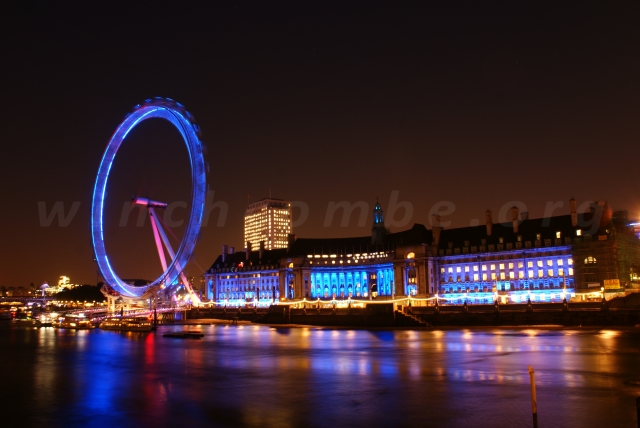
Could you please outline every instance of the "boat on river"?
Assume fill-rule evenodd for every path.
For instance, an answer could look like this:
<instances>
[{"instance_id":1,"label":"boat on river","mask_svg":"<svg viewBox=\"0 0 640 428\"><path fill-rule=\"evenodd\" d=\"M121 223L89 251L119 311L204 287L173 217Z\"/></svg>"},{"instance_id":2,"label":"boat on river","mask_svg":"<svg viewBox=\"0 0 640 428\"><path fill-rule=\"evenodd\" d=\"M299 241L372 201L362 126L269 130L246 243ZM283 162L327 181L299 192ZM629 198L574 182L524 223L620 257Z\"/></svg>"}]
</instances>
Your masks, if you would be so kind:
<instances>
[{"instance_id":1,"label":"boat on river","mask_svg":"<svg viewBox=\"0 0 640 428\"><path fill-rule=\"evenodd\" d=\"M171 338L186 339L199 339L205 336L204 335L203 333L199 331L178 331L180 332L175 332L167 333L163 334L163 337Z\"/></svg>"},{"instance_id":2,"label":"boat on river","mask_svg":"<svg viewBox=\"0 0 640 428\"><path fill-rule=\"evenodd\" d=\"M90 319L81 314L70 314L60 318L60 319L52 325L56 328L83 330L87 329L91 329L95 328Z\"/></svg>"},{"instance_id":3,"label":"boat on river","mask_svg":"<svg viewBox=\"0 0 640 428\"><path fill-rule=\"evenodd\" d=\"M153 323L148 317L144 316L132 317L109 317L100 324L100 328L103 330L116 331L130 331L147 332L153 330Z\"/></svg>"},{"instance_id":4,"label":"boat on river","mask_svg":"<svg viewBox=\"0 0 640 428\"><path fill-rule=\"evenodd\" d=\"M53 327L54 323L54 316L50 314L41 314L34 319L36 328L37 327Z\"/></svg>"}]
</instances>

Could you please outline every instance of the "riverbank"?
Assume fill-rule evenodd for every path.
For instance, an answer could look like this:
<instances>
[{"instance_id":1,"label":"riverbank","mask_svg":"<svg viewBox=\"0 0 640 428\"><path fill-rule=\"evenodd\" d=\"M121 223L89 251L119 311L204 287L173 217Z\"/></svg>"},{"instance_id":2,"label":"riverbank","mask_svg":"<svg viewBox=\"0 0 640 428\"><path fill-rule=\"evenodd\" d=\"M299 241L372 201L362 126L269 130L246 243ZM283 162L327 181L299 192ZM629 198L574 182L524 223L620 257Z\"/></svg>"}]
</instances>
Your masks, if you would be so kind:
<instances>
[{"instance_id":1,"label":"riverbank","mask_svg":"<svg viewBox=\"0 0 640 428\"><path fill-rule=\"evenodd\" d=\"M191 310L187 317L188 322L253 323L272 325L295 325L340 328L411 328L418 329L434 327L529 327L534 326L583 327L634 327L640 324L640 309L622 308L611 308L602 305L589 307L574 307L564 304L526 305L480 305L436 307L401 307L390 304L361 308L306 308L296 309L282 305L274 305L267 309L239 309L227 310L219 308L212 308L205 310Z\"/></svg>"}]
</instances>

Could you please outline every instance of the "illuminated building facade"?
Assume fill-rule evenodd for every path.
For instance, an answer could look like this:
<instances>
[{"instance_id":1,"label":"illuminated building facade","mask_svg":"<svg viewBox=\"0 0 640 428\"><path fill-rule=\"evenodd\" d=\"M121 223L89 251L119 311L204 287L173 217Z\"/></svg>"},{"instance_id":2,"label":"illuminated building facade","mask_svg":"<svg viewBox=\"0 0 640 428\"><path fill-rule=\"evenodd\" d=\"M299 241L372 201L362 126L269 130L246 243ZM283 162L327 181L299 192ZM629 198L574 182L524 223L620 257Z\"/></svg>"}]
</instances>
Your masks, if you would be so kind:
<instances>
[{"instance_id":1,"label":"illuminated building facade","mask_svg":"<svg viewBox=\"0 0 640 428\"><path fill-rule=\"evenodd\" d=\"M486 211L486 225L440 231L439 235L437 264L438 274L438 294L451 303L491 303L497 300L516 303L529 301L560 301L575 295L575 276L572 249L572 239L580 228L572 225L571 216L560 216L538 219L529 219L526 212L520 217L515 207L512 211L512 222L493 224L491 212Z\"/></svg>"},{"instance_id":2,"label":"illuminated building facade","mask_svg":"<svg viewBox=\"0 0 640 428\"><path fill-rule=\"evenodd\" d=\"M210 299L235 304L244 304L246 299L256 298L265 306L276 300L309 299L387 299L408 297L437 297L442 304L492 303L498 300L504 303L539 302L559 302L565 299L581 300L615 296L640 291L640 241L628 223L625 212L612 213L604 202L593 204L590 211L577 214L575 201L571 200L571 214L529 220L528 213L519 213L515 206L511 211L511 222L493 223L491 211L485 212L485 225L444 230L440 225L438 216L433 217L431 231L419 223L402 232L390 233L374 221L371 236L333 239L292 239L287 249L247 251L231 258L223 246L223 253L205 275ZM382 208L376 203L373 217L383 220Z\"/></svg>"},{"instance_id":3,"label":"illuminated building facade","mask_svg":"<svg viewBox=\"0 0 640 428\"><path fill-rule=\"evenodd\" d=\"M256 244L263 242L266 250L282 248L286 248L288 244L288 235L292 233L291 208L291 204L287 201L276 199L266 198L257 202L247 205L244 221L244 234L245 242L250 242Z\"/></svg>"},{"instance_id":4,"label":"illuminated building facade","mask_svg":"<svg viewBox=\"0 0 640 428\"><path fill-rule=\"evenodd\" d=\"M224 245L222 253L211 268L204 276L204 281L206 285L208 299L231 304L239 307L247 302L260 302L265 305L280 299L280 268L281 258L286 255L286 249L269 250L234 252L234 248Z\"/></svg>"},{"instance_id":5,"label":"illuminated building facade","mask_svg":"<svg viewBox=\"0 0 640 428\"><path fill-rule=\"evenodd\" d=\"M422 225L417 224L408 230L390 234L383 226L384 217L380 205L376 204L374 211L375 217L371 236L329 239L296 239L291 235L288 247L284 249L268 250L264 243L258 251L252 251L250 241L244 252L235 253L223 245L223 252L204 275L209 299L229 305L244 305L248 299L262 305L268 305L279 299L319 298L325 300L354 298L365 299L377 298L388 299L394 296L423 295L434 292L434 271L430 254L430 232Z\"/></svg>"},{"instance_id":6,"label":"illuminated building facade","mask_svg":"<svg viewBox=\"0 0 640 428\"><path fill-rule=\"evenodd\" d=\"M297 239L291 246L287 254L285 270L285 287L289 294L313 299L378 298L391 298L395 296L426 295L434 288L434 269L429 247L430 233L423 225L416 224L410 230L394 233L385 233L376 237L376 225L374 221L373 236L333 239Z\"/></svg>"}]
</instances>

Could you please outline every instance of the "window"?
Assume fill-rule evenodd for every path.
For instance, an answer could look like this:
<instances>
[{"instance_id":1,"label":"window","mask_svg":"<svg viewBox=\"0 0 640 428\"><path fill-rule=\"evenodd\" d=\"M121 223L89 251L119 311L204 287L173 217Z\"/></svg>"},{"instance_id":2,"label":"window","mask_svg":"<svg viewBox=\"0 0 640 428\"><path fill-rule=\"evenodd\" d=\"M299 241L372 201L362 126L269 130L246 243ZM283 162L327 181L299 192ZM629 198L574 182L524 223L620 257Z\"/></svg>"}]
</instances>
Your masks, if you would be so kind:
<instances>
[{"instance_id":1,"label":"window","mask_svg":"<svg viewBox=\"0 0 640 428\"><path fill-rule=\"evenodd\" d=\"M502 244L504 243L504 239L503 237L499 237L499 243Z\"/></svg>"},{"instance_id":2,"label":"window","mask_svg":"<svg viewBox=\"0 0 640 428\"><path fill-rule=\"evenodd\" d=\"M464 269L465 272L469 272L469 266L465 266Z\"/></svg>"},{"instance_id":3,"label":"window","mask_svg":"<svg viewBox=\"0 0 640 428\"><path fill-rule=\"evenodd\" d=\"M544 271L541 269L539 269L538 272L538 277L543 277L544 275Z\"/></svg>"},{"instance_id":4,"label":"window","mask_svg":"<svg viewBox=\"0 0 640 428\"><path fill-rule=\"evenodd\" d=\"M482 271L487 271L487 266L486 265L482 265Z\"/></svg>"},{"instance_id":5,"label":"window","mask_svg":"<svg viewBox=\"0 0 640 428\"><path fill-rule=\"evenodd\" d=\"M502 280L506 279L505 274L505 272L501 272L500 275L500 279Z\"/></svg>"},{"instance_id":6,"label":"window","mask_svg":"<svg viewBox=\"0 0 640 428\"><path fill-rule=\"evenodd\" d=\"M554 272L553 269L548 269L548 276L550 277L554 276Z\"/></svg>"},{"instance_id":7,"label":"window","mask_svg":"<svg viewBox=\"0 0 640 428\"><path fill-rule=\"evenodd\" d=\"M456 272L459 273L461 272L461 267L457 266L459 267L456 267Z\"/></svg>"},{"instance_id":8,"label":"window","mask_svg":"<svg viewBox=\"0 0 640 428\"><path fill-rule=\"evenodd\" d=\"M581 229L577 229L576 232L576 236L582 236L582 232Z\"/></svg>"},{"instance_id":9,"label":"window","mask_svg":"<svg viewBox=\"0 0 640 428\"><path fill-rule=\"evenodd\" d=\"M539 267L543 267L543 262L542 260L538 260L537 262L537 266Z\"/></svg>"},{"instance_id":10,"label":"window","mask_svg":"<svg viewBox=\"0 0 640 428\"><path fill-rule=\"evenodd\" d=\"M483 281L487 281L487 274L485 273L482 274L482 279Z\"/></svg>"},{"instance_id":11,"label":"window","mask_svg":"<svg viewBox=\"0 0 640 428\"><path fill-rule=\"evenodd\" d=\"M541 240L541 234L536 234L536 239L537 241Z\"/></svg>"},{"instance_id":12,"label":"window","mask_svg":"<svg viewBox=\"0 0 640 428\"><path fill-rule=\"evenodd\" d=\"M476 272L478 271L478 266L476 265L473 266L473 271Z\"/></svg>"},{"instance_id":13,"label":"window","mask_svg":"<svg viewBox=\"0 0 640 428\"><path fill-rule=\"evenodd\" d=\"M527 267L529 268L533 267L533 262L529 261L528 263L527 261Z\"/></svg>"},{"instance_id":14,"label":"window","mask_svg":"<svg viewBox=\"0 0 640 428\"><path fill-rule=\"evenodd\" d=\"M473 276L473 280L476 281L480 280L479 279L479 275L478 274L474 274Z\"/></svg>"},{"instance_id":15,"label":"window","mask_svg":"<svg viewBox=\"0 0 640 428\"><path fill-rule=\"evenodd\" d=\"M514 267L514 263L509 263L508 266L509 264L509 269L513 269Z\"/></svg>"},{"instance_id":16,"label":"window","mask_svg":"<svg viewBox=\"0 0 640 428\"><path fill-rule=\"evenodd\" d=\"M451 267L448 268L448 273L452 273L453 272L453 268Z\"/></svg>"},{"instance_id":17,"label":"window","mask_svg":"<svg viewBox=\"0 0 640 428\"><path fill-rule=\"evenodd\" d=\"M491 273L491 279L494 280L496 279L496 275L495 273Z\"/></svg>"},{"instance_id":18,"label":"window","mask_svg":"<svg viewBox=\"0 0 640 428\"><path fill-rule=\"evenodd\" d=\"M509 278L511 279L515 279L515 272L511 271L510 273L509 271Z\"/></svg>"},{"instance_id":19,"label":"window","mask_svg":"<svg viewBox=\"0 0 640 428\"><path fill-rule=\"evenodd\" d=\"M492 271L495 270L495 264L491 264L490 267L490 268Z\"/></svg>"},{"instance_id":20,"label":"window","mask_svg":"<svg viewBox=\"0 0 640 428\"><path fill-rule=\"evenodd\" d=\"M556 233L556 238L559 238L557 239L561 238L561 233L562 232L558 231Z\"/></svg>"},{"instance_id":21,"label":"window","mask_svg":"<svg viewBox=\"0 0 640 428\"><path fill-rule=\"evenodd\" d=\"M518 264L518 268L523 268L524 265L523 262L519 262Z\"/></svg>"},{"instance_id":22,"label":"window","mask_svg":"<svg viewBox=\"0 0 640 428\"><path fill-rule=\"evenodd\" d=\"M520 279L524 279L524 271L519 271L518 278Z\"/></svg>"},{"instance_id":23,"label":"window","mask_svg":"<svg viewBox=\"0 0 640 428\"><path fill-rule=\"evenodd\" d=\"M573 268L569 268L568 271L569 276L573 276Z\"/></svg>"},{"instance_id":24,"label":"window","mask_svg":"<svg viewBox=\"0 0 640 428\"><path fill-rule=\"evenodd\" d=\"M558 276L564 276L564 269L560 268L558 270Z\"/></svg>"},{"instance_id":25,"label":"window","mask_svg":"<svg viewBox=\"0 0 640 428\"><path fill-rule=\"evenodd\" d=\"M597 262L597 261L594 257L590 256L589 256L585 259L584 263L587 264L596 264Z\"/></svg>"},{"instance_id":26,"label":"window","mask_svg":"<svg viewBox=\"0 0 640 428\"><path fill-rule=\"evenodd\" d=\"M562 259L558 259L557 261L557 265L560 266L564 265L563 264L563 260Z\"/></svg>"},{"instance_id":27,"label":"window","mask_svg":"<svg viewBox=\"0 0 640 428\"><path fill-rule=\"evenodd\" d=\"M445 273L445 268L441 268L441 273Z\"/></svg>"},{"instance_id":28,"label":"window","mask_svg":"<svg viewBox=\"0 0 640 428\"><path fill-rule=\"evenodd\" d=\"M553 261L551 260L547 260L547 266L553 266Z\"/></svg>"},{"instance_id":29,"label":"window","mask_svg":"<svg viewBox=\"0 0 640 428\"><path fill-rule=\"evenodd\" d=\"M505 266L502 262L499 266L500 270L504 270L505 268Z\"/></svg>"},{"instance_id":30,"label":"window","mask_svg":"<svg viewBox=\"0 0 640 428\"><path fill-rule=\"evenodd\" d=\"M570 258L567 263L568 265L572 265L573 264L573 260Z\"/></svg>"},{"instance_id":31,"label":"window","mask_svg":"<svg viewBox=\"0 0 640 428\"><path fill-rule=\"evenodd\" d=\"M528 276L529 278L533 278L534 276L534 272L533 270L529 270L528 272Z\"/></svg>"}]
</instances>

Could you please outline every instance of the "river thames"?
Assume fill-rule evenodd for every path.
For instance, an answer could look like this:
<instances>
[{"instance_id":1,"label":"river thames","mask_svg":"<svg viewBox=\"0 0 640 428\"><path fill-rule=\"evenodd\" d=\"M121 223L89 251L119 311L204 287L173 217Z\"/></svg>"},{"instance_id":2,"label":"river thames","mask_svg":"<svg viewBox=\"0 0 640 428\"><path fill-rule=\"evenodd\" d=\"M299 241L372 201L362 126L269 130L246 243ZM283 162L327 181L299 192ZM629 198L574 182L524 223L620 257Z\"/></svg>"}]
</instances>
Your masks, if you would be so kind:
<instances>
[{"instance_id":1,"label":"river thames","mask_svg":"<svg viewBox=\"0 0 640 428\"><path fill-rule=\"evenodd\" d=\"M164 326L152 333L131 333L15 328L8 322L0 325L0 370L2 382L2 426L28 427L35 426L58 427L108 426L115 427L165 426L274 427L503 427L532 426L528 364L536 370L539 427L599 426L636 427L635 397L640 396L640 328L623 330L585 329L477 329L419 331L403 330L335 330L315 328L278 328L250 325ZM196 328L206 334L202 340L180 340L161 337L163 333Z\"/></svg>"}]
</instances>

